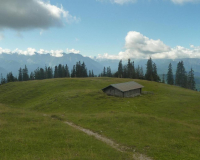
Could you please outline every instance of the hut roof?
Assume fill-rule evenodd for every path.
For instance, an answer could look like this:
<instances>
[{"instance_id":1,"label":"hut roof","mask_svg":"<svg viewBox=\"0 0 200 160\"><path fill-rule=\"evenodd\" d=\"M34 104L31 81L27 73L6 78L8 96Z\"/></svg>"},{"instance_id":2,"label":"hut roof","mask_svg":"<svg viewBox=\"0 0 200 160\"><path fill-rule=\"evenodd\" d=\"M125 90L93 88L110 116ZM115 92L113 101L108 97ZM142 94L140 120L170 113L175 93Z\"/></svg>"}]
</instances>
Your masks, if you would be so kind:
<instances>
[{"instance_id":1,"label":"hut roof","mask_svg":"<svg viewBox=\"0 0 200 160\"><path fill-rule=\"evenodd\" d=\"M133 81L131 81L129 82L114 84L112 84L102 89L103 90L111 86L123 92L136 89L137 89L145 87Z\"/></svg>"}]
</instances>

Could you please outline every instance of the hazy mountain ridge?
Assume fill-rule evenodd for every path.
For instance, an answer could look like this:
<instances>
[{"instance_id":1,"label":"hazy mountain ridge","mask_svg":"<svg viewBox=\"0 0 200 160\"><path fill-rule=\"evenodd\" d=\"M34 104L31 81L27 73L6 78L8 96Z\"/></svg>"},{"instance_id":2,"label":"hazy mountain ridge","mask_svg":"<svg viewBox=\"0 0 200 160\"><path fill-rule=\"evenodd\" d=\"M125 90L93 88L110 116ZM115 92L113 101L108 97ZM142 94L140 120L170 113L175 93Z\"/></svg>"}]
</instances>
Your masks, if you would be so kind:
<instances>
[{"instance_id":1,"label":"hazy mountain ridge","mask_svg":"<svg viewBox=\"0 0 200 160\"><path fill-rule=\"evenodd\" d=\"M88 57L85 57L80 54L68 53L70 54L63 53L63 57L54 57L49 54L43 54L35 53L35 55L29 56L17 54L8 54L2 53L4 54L0 54L0 73L5 77L7 73L12 72L16 76L18 75L18 71L21 66L22 69L26 65L27 65L29 73L33 71L39 67L44 68L45 66L49 66L54 68L55 65L62 64L64 65L67 64L71 72L72 67L79 61L83 62L84 61L88 70L93 70L95 75L97 75L103 71L103 67L105 66L106 67L110 66L113 74L115 72L119 69L118 68L119 60L99 59L92 59ZM158 74L167 74L168 68L169 63L172 63L173 73L174 75L176 72L176 68L179 61L183 60L186 71L188 72L191 68L192 67L194 71L195 75L195 80L197 84L200 84L199 82L200 74L200 59L192 58L194 59L188 58L184 58L186 59L153 59L153 62L155 62L157 66ZM143 67L143 68L145 74L147 59L130 59L135 62L134 63L136 68L139 65ZM127 64L127 60L122 60L123 64Z\"/></svg>"},{"instance_id":2,"label":"hazy mountain ridge","mask_svg":"<svg viewBox=\"0 0 200 160\"><path fill-rule=\"evenodd\" d=\"M0 73L2 73L4 77L5 76L7 75L5 74L12 71L15 76L18 74L18 71L20 67L23 68L26 64L29 72L29 73L33 71L39 67L44 68L46 65L47 67L49 66L54 68L55 65L61 64L65 65L66 63L68 66L70 71L76 63L76 62L80 61L85 63L87 67L88 70L93 70L95 74L99 74L103 68L103 66L99 63L88 57L83 57L82 55L73 53L67 54L63 53L63 57L54 57L49 54L40 54L36 53L35 55L29 56L22 55L16 54L1 54L0 57Z\"/></svg>"}]
</instances>

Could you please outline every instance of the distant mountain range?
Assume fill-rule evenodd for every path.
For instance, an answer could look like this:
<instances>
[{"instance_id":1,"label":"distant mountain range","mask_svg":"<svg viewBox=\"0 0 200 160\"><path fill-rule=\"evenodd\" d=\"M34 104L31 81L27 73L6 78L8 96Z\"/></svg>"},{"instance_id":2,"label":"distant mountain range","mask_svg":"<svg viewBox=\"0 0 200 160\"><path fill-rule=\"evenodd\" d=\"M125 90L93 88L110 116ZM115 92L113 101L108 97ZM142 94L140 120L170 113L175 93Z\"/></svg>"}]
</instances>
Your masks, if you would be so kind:
<instances>
[{"instance_id":1,"label":"distant mountain range","mask_svg":"<svg viewBox=\"0 0 200 160\"><path fill-rule=\"evenodd\" d=\"M80 61L85 63L87 67L88 70L93 70L94 72L94 74L98 74L103 70L103 66L99 63L88 57L83 57L82 55L78 54L71 53L69 54L63 54L63 57L54 57L49 54L41 54L35 53L35 55L29 56L22 55L18 54L6 54L2 53L4 54L0 54L0 73L5 77L8 72L12 71L12 73L16 76L18 75L18 71L21 66L22 69L26 65L28 69L29 73L33 71L38 68L38 67L43 68L46 66L54 67L59 64L65 65L67 64L69 68L70 71L76 63L76 62Z\"/></svg>"},{"instance_id":2,"label":"distant mountain range","mask_svg":"<svg viewBox=\"0 0 200 160\"><path fill-rule=\"evenodd\" d=\"M6 54L2 53L4 54L0 54L0 73L2 73L5 77L8 72L12 71L15 76L18 74L19 67L23 68L26 64L29 71L29 73L40 67L44 68L46 66L50 66L54 68L55 65L62 64L64 65L67 64L71 72L72 67L79 61L83 62L84 61L86 65L88 70L93 70L95 75L97 75L103 71L103 67L105 66L106 67L110 66L113 73L117 71L118 67L119 60L97 59L92 59L88 57L85 57L79 54L70 53L68 54L63 53L63 57L54 57L49 54L43 54L35 53L35 55L29 56L17 54ZM155 62L157 66L158 72L158 74L166 74L167 72L169 63L173 63L172 64L174 75L176 70L177 64L179 61L183 60L186 71L189 71L192 67L195 72L195 77L200 77L200 59L196 59L187 58L183 59L174 59L176 60L168 59L153 59L153 62ZM134 61L136 68L138 65L143 66L143 69L145 73L147 59L132 59L132 61ZM123 60L123 64L127 64L127 60Z\"/></svg>"}]
</instances>

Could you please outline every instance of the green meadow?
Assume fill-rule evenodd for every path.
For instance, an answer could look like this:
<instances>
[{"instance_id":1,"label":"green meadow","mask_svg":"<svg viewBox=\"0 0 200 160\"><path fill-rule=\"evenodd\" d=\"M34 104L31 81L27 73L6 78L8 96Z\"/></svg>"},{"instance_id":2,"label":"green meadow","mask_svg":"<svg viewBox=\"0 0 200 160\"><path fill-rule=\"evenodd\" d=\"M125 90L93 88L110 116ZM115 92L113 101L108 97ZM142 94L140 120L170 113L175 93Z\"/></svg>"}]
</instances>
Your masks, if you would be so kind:
<instances>
[{"instance_id":1,"label":"green meadow","mask_svg":"<svg viewBox=\"0 0 200 160\"><path fill-rule=\"evenodd\" d=\"M149 94L143 94L140 96L132 98L123 98L108 96L100 90L110 84L131 81L133 79L101 78L64 78L62 79L54 79L35 81L9 83L0 86L0 160L25 159L49 159L53 160L78 159L100 159L104 160L125 159L131 159L134 152L140 153L148 156L155 160L200 160L200 93L195 91L160 83L141 80L133 80L144 86L143 91L149 91ZM77 125L102 135L114 141L119 144L127 147L124 152L120 152L112 148L106 144L71 127L63 122L70 121Z\"/></svg>"}]
</instances>

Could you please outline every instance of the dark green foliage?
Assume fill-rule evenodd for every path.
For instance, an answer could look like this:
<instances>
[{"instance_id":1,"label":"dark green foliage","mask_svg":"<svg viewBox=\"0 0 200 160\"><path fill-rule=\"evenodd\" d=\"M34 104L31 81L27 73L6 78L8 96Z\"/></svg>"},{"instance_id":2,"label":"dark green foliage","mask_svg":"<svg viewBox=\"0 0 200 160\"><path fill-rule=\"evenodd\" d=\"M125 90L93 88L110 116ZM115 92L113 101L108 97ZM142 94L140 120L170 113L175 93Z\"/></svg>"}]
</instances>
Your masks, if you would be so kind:
<instances>
[{"instance_id":1,"label":"dark green foliage","mask_svg":"<svg viewBox=\"0 0 200 160\"><path fill-rule=\"evenodd\" d=\"M168 68L167 79L167 84L173 85L174 84L174 80L172 68L172 64L170 63Z\"/></svg>"},{"instance_id":2,"label":"dark green foliage","mask_svg":"<svg viewBox=\"0 0 200 160\"><path fill-rule=\"evenodd\" d=\"M13 72L11 72L7 74L7 83L10 82L18 81L16 80L18 79L14 77L12 73Z\"/></svg>"},{"instance_id":3,"label":"dark green foliage","mask_svg":"<svg viewBox=\"0 0 200 160\"><path fill-rule=\"evenodd\" d=\"M151 58L147 61L146 70L145 79L151 81L155 80L153 78L153 63Z\"/></svg>"},{"instance_id":4,"label":"dark green foliage","mask_svg":"<svg viewBox=\"0 0 200 160\"><path fill-rule=\"evenodd\" d=\"M112 77L112 74L110 66L106 68L105 66L103 69L103 71L100 75L100 77Z\"/></svg>"},{"instance_id":5,"label":"dark green foliage","mask_svg":"<svg viewBox=\"0 0 200 160\"><path fill-rule=\"evenodd\" d=\"M135 74L134 61L132 63L130 59L128 59L127 70L127 75L128 77L126 78L135 78Z\"/></svg>"},{"instance_id":6,"label":"dark green foliage","mask_svg":"<svg viewBox=\"0 0 200 160\"><path fill-rule=\"evenodd\" d=\"M138 65L138 66L135 70L135 78L138 79L144 79L144 77L143 68Z\"/></svg>"},{"instance_id":7,"label":"dark green foliage","mask_svg":"<svg viewBox=\"0 0 200 160\"><path fill-rule=\"evenodd\" d=\"M107 77L112 77L112 74L110 66L108 67L107 68Z\"/></svg>"},{"instance_id":8,"label":"dark green foliage","mask_svg":"<svg viewBox=\"0 0 200 160\"><path fill-rule=\"evenodd\" d=\"M82 65L80 61L75 64L77 65L74 65L72 70L71 73L71 77L88 77L87 70L86 66L84 62L83 61Z\"/></svg>"},{"instance_id":9,"label":"dark green foliage","mask_svg":"<svg viewBox=\"0 0 200 160\"><path fill-rule=\"evenodd\" d=\"M118 67L118 77L121 78L122 78L123 70L122 60L120 60Z\"/></svg>"},{"instance_id":10,"label":"dark green foliage","mask_svg":"<svg viewBox=\"0 0 200 160\"><path fill-rule=\"evenodd\" d=\"M19 70L18 81L23 81L22 71L21 67Z\"/></svg>"},{"instance_id":11,"label":"dark green foliage","mask_svg":"<svg viewBox=\"0 0 200 160\"><path fill-rule=\"evenodd\" d=\"M25 64L25 67L22 71L23 82L24 81L28 81L29 79L28 70Z\"/></svg>"},{"instance_id":12,"label":"dark green foliage","mask_svg":"<svg viewBox=\"0 0 200 160\"><path fill-rule=\"evenodd\" d=\"M145 77L146 80L159 82L160 80L160 79L157 73L157 68L155 62L154 64L151 58L149 59L148 59L147 63L146 67L147 65Z\"/></svg>"},{"instance_id":13,"label":"dark green foliage","mask_svg":"<svg viewBox=\"0 0 200 160\"><path fill-rule=\"evenodd\" d=\"M58 78L58 68L59 67L55 66L54 74L54 78Z\"/></svg>"},{"instance_id":14,"label":"dark green foliage","mask_svg":"<svg viewBox=\"0 0 200 160\"><path fill-rule=\"evenodd\" d=\"M134 60L132 63L130 59L128 59L128 63L126 65L122 65L122 61L121 59L118 66L118 70L114 75L114 77L125 78L136 78L136 73L134 65Z\"/></svg>"},{"instance_id":15,"label":"dark green foliage","mask_svg":"<svg viewBox=\"0 0 200 160\"><path fill-rule=\"evenodd\" d=\"M188 80L187 87L188 89L195 90L196 89L195 85L194 74L194 72L192 68L191 69L188 74Z\"/></svg>"},{"instance_id":16,"label":"dark green foliage","mask_svg":"<svg viewBox=\"0 0 200 160\"><path fill-rule=\"evenodd\" d=\"M176 76L175 81L175 85L177 85L181 87L187 88L187 76L184 65L183 61L179 62L177 65Z\"/></svg>"},{"instance_id":17,"label":"dark green foliage","mask_svg":"<svg viewBox=\"0 0 200 160\"><path fill-rule=\"evenodd\" d=\"M6 79L4 78L3 77L1 73L1 84L5 84L6 83Z\"/></svg>"},{"instance_id":18,"label":"dark green foliage","mask_svg":"<svg viewBox=\"0 0 200 160\"><path fill-rule=\"evenodd\" d=\"M157 68L155 63L153 63L153 77L154 81L159 82L160 80L160 78L157 73Z\"/></svg>"},{"instance_id":19,"label":"dark green foliage","mask_svg":"<svg viewBox=\"0 0 200 160\"><path fill-rule=\"evenodd\" d=\"M72 79L74 77L76 77L76 66L74 64L72 71L71 70L71 75Z\"/></svg>"}]
</instances>

